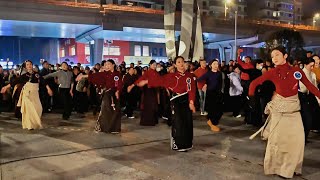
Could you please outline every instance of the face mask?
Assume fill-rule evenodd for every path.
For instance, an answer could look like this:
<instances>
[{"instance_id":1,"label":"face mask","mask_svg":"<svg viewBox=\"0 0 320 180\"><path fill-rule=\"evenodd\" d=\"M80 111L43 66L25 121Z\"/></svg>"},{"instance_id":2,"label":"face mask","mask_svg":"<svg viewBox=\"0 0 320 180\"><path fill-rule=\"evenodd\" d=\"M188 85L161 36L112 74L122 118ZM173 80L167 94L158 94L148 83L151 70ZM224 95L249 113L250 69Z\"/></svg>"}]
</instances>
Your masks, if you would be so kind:
<instances>
[{"instance_id":1,"label":"face mask","mask_svg":"<svg viewBox=\"0 0 320 180\"><path fill-rule=\"evenodd\" d=\"M263 69L263 66L259 66L258 69L261 70Z\"/></svg>"},{"instance_id":2,"label":"face mask","mask_svg":"<svg viewBox=\"0 0 320 180\"><path fill-rule=\"evenodd\" d=\"M161 70L160 66L159 68L158 66L156 69L157 72L160 72Z\"/></svg>"},{"instance_id":3,"label":"face mask","mask_svg":"<svg viewBox=\"0 0 320 180\"><path fill-rule=\"evenodd\" d=\"M303 69L305 67L302 65L300 65L300 69Z\"/></svg>"}]
</instances>

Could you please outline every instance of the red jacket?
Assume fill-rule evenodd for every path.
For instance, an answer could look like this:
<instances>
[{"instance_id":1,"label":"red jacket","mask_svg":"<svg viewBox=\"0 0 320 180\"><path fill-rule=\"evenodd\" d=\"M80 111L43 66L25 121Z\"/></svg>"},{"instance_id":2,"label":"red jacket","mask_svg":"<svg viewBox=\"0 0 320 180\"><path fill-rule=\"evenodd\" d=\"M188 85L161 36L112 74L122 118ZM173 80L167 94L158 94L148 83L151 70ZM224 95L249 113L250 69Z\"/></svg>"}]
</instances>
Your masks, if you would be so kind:
<instances>
[{"instance_id":1,"label":"red jacket","mask_svg":"<svg viewBox=\"0 0 320 180\"><path fill-rule=\"evenodd\" d=\"M254 67L251 63L247 63L243 62L240 58L240 56L238 56L238 64L244 69L254 69ZM241 80L248 80L250 79L249 74L242 72L241 73Z\"/></svg>"}]
</instances>

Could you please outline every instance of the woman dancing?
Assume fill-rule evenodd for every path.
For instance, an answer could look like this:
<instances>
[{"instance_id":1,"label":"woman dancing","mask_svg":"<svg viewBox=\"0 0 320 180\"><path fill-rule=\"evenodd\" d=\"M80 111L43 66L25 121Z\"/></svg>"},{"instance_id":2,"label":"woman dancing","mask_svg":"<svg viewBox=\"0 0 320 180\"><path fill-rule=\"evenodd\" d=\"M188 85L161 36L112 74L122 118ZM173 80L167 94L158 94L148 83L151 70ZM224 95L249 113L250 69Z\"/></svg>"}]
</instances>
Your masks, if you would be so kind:
<instances>
[{"instance_id":1,"label":"woman dancing","mask_svg":"<svg viewBox=\"0 0 320 180\"><path fill-rule=\"evenodd\" d=\"M39 84L41 85L45 85L49 95L51 96L53 95L52 91L49 86L45 83L44 79L37 73L33 71L33 65L32 61L28 60L24 62L26 67L27 72L16 79L11 83L1 89L1 93L5 93L6 92L8 88L13 87L17 84L22 84L23 86L19 99L17 106L21 106L22 120L22 125L23 129L33 130L34 129L41 129L42 127L41 120L42 110L42 106L40 101L39 92Z\"/></svg>"},{"instance_id":2,"label":"woman dancing","mask_svg":"<svg viewBox=\"0 0 320 180\"><path fill-rule=\"evenodd\" d=\"M181 152L187 151L193 148L192 142L193 138L193 129L192 112L195 112L195 108L194 104L196 87L193 74L186 72L184 58L180 56L178 56L174 59L174 63L177 70L175 73L170 73L163 76L158 75L147 77L149 78L145 80L141 80L137 85L141 87L147 84L150 87L163 87L167 88L173 92L173 96L170 100L172 104L172 116L171 149Z\"/></svg>"},{"instance_id":3,"label":"woman dancing","mask_svg":"<svg viewBox=\"0 0 320 180\"><path fill-rule=\"evenodd\" d=\"M218 60L212 60L210 64L212 70L207 72L199 78L197 80L200 82L204 81L205 85L203 89L206 89L206 111L208 112L207 119L208 119L207 123L210 127L213 132L219 132L220 128L218 127L219 121L221 118L223 114L223 96L222 92L223 84L223 75L221 71L219 69L219 65Z\"/></svg>"},{"instance_id":4,"label":"woman dancing","mask_svg":"<svg viewBox=\"0 0 320 180\"><path fill-rule=\"evenodd\" d=\"M249 96L253 96L257 86L262 84L266 80L272 81L276 85L276 90L271 102L268 103L264 112L269 115L264 126L256 133L249 138L251 139L260 132L264 140L268 140L266 150L264 161L264 170L265 174L276 174L285 178L293 178L294 173L301 174L305 142L304 131L300 111L300 104L298 94L299 81L301 81L312 93L318 97L320 97L320 92L307 78L304 72L299 68L290 66L286 60L288 55L283 47L274 48L271 53L272 61L277 67L265 73L250 84L249 92Z\"/></svg>"},{"instance_id":5,"label":"woman dancing","mask_svg":"<svg viewBox=\"0 0 320 180\"><path fill-rule=\"evenodd\" d=\"M141 110L141 116L140 125L145 126L154 126L159 123L158 122L158 116L157 112L158 108L157 89L158 88L147 87L149 86L143 86L142 89L142 96L141 101L142 105ZM149 64L150 68L146 71L143 74L135 83L135 84L139 84L140 81L148 79L152 77L156 77L160 75L159 74L156 70L156 62L155 60L151 60Z\"/></svg>"},{"instance_id":6,"label":"woman dancing","mask_svg":"<svg viewBox=\"0 0 320 180\"><path fill-rule=\"evenodd\" d=\"M78 81L84 78L88 78L89 82L90 82L98 87L103 89L103 93L100 113L96 124L95 131L99 132L114 133L120 133L121 129L121 110L120 103L119 99L122 88L122 78L120 72L115 70L115 63L111 58L104 63L104 67L105 71L87 75L79 74L76 80Z\"/></svg>"}]
</instances>

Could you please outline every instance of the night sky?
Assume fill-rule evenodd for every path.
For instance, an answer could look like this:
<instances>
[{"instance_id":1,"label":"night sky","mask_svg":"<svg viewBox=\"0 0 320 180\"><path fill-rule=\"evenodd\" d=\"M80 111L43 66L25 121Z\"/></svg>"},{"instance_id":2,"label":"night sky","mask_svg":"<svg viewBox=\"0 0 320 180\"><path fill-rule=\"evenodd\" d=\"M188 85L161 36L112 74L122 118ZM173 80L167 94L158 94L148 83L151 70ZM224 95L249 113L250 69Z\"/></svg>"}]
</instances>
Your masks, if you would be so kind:
<instances>
[{"instance_id":1,"label":"night sky","mask_svg":"<svg viewBox=\"0 0 320 180\"><path fill-rule=\"evenodd\" d=\"M303 0L303 8L305 17L314 17L312 16L316 13L320 13L320 0Z\"/></svg>"}]
</instances>

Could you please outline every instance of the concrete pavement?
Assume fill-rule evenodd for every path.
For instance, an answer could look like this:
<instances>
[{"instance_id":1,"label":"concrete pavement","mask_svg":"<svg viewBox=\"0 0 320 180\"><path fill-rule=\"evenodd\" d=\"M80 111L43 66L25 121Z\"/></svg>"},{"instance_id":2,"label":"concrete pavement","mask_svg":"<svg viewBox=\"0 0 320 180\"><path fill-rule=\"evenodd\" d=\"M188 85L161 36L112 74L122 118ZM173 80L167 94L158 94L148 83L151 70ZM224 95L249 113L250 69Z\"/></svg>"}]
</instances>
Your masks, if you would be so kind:
<instances>
[{"instance_id":1,"label":"concrete pavement","mask_svg":"<svg viewBox=\"0 0 320 180\"><path fill-rule=\"evenodd\" d=\"M126 179L130 180L137 179L173 179L177 180L188 179L202 180L239 179L282 179L277 176L264 176L263 171L263 159L265 147L265 143L258 138L249 141L249 136L256 131L256 128L242 124L242 119L236 119L225 113L221 121L222 132L212 133L206 123L205 117L194 114L194 149L188 152L177 152L170 150L169 135L170 129L166 124L162 123L154 127L145 127L139 126L139 119L129 119L122 117L122 133L117 135L101 133L95 133L93 129L96 118L89 112L83 120L73 116L67 121L62 120L60 114L44 114L43 119L44 129L31 131L21 130L21 122L13 118L11 113L1 113L0 118L0 137L1 179L5 180L18 179L69 179L112 179L119 180ZM294 179L320 179L320 136L311 132L311 143L306 146L303 171L303 175L294 177Z\"/></svg>"}]
</instances>

